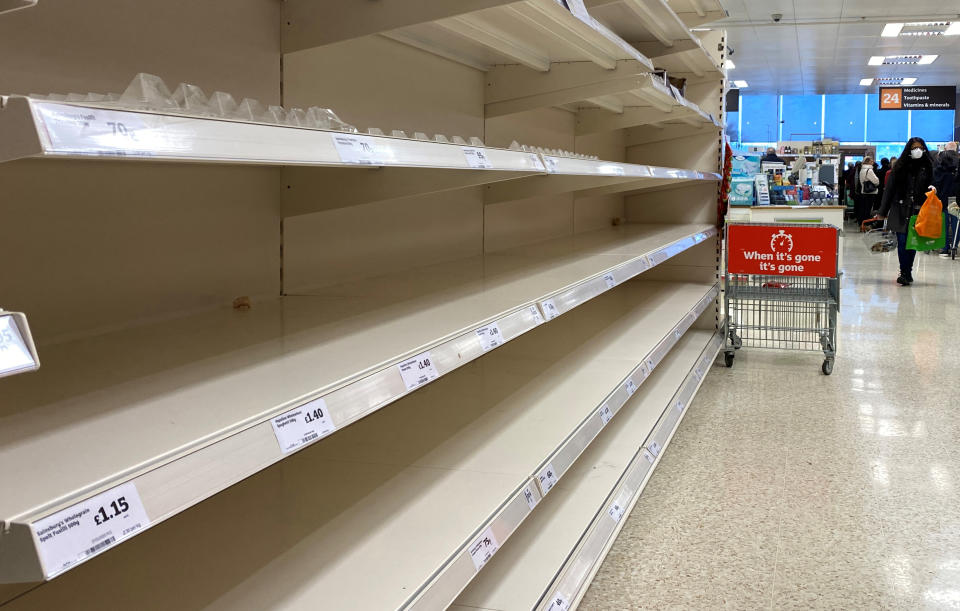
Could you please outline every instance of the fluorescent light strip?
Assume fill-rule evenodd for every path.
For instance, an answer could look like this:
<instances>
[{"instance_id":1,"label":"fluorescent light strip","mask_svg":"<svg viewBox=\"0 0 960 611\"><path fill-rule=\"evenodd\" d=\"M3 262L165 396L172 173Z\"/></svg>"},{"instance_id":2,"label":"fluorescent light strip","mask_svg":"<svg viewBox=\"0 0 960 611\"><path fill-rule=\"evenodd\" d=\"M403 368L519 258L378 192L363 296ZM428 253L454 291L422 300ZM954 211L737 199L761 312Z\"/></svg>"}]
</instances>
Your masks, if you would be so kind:
<instances>
[{"instance_id":1,"label":"fluorescent light strip","mask_svg":"<svg viewBox=\"0 0 960 611\"><path fill-rule=\"evenodd\" d=\"M913 85L917 80L917 78L913 77L906 77L908 78L903 78L900 84L905 85Z\"/></svg>"},{"instance_id":2,"label":"fluorescent light strip","mask_svg":"<svg viewBox=\"0 0 960 611\"><path fill-rule=\"evenodd\" d=\"M743 80L734 80L733 82L736 87L741 89L746 88L748 88L748 84L747 81Z\"/></svg>"},{"instance_id":3,"label":"fluorescent light strip","mask_svg":"<svg viewBox=\"0 0 960 611\"><path fill-rule=\"evenodd\" d=\"M885 56L873 56L868 60L868 65L875 66L882 65L885 60Z\"/></svg>"},{"instance_id":4,"label":"fluorescent light strip","mask_svg":"<svg viewBox=\"0 0 960 611\"><path fill-rule=\"evenodd\" d=\"M925 65L932 64L938 57L938 55L922 55L920 59L917 63L920 65Z\"/></svg>"},{"instance_id":5,"label":"fluorescent light strip","mask_svg":"<svg viewBox=\"0 0 960 611\"><path fill-rule=\"evenodd\" d=\"M724 63L724 69L730 70L735 69L736 66L732 60L727 59Z\"/></svg>"},{"instance_id":6,"label":"fluorescent light strip","mask_svg":"<svg viewBox=\"0 0 960 611\"><path fill-rule=\"evenodd\" d=\"M872 85L874 79L870 78L863 78L865 79L861 79L859 84L862 86L868 86Z\"/></svg>"},{"instance_id":7,"label":"fluorescent light strip","mask_svg":"<svg viewBox=\"0 0 960 611\"><path fill-rule=\"evenodd\" d=\"M881 34L882 37L895 37L899 35L904 25L903 23L889 23L885 25Z\"/></svg>"}]
</instances>

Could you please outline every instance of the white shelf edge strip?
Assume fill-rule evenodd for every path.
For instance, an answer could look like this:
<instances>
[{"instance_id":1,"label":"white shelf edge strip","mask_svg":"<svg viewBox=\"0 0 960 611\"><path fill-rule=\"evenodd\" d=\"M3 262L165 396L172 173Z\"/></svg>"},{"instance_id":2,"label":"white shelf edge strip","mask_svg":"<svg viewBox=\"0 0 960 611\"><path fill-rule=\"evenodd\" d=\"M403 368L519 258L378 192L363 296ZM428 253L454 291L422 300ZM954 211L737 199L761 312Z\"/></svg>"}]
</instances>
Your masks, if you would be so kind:
<instances>
[{"instance_id":1,"label":"white shelf edge strip","mask_svg":"<svg viewBox=\"0 0 960 611\"><path fill-rule=\"evenodd\" d=\"M646 441L639 449L610 493L605 499L564 565L541 596L537 609L557 611L555 600L559 599L571 607L579 603L624 523L622 519L634 507L694 396L698 391L706 374L723 344L722 330L715 333L665 409Z\"/></svg>"},{"instance_id":2,"label":"white shelf edge strip","mask_svg":"<svg viewBox=\"0 0 960 611\"><path fill-rule=\"evenodd\" d=\"M545 322L542 308L549 299L522 305L492 321L401 358L369 374L330 390L296 400L260 419L238 425L233 430L188 451L148 466L134 474L121 477L71 498L54 500L47 508L11 519L9 523L29 525L33 552L40 559L40 543L35 532L50 517L85 505L91 499L131 484L143 500L149 523L97 549L77 543L79 552L91 551L82 561L48 566L40 560L44 578L50 579L152 525L160 522L299 450L372 413ZM675 241L647 255L643 255L555 294L565 312L716 234L716 228L711 228ZM187 492L185 502L173 502L165 496L149 494L153 490L165 490L169 493L178 484L187 489L192 474L200 471L213 454L219 460L230 460L236 469L220 480L206 479L202 491ZM0 570L4 564L3 549L0 545ZM615 281L612 285L606 278L612 274Z\"/></svg>"},{"instance_id":3,"label":"white shelf edge strip","mask_svg":"<svg viewBox=\"0 0 960 611\"><path fill-rule=\"evenodd\" d=\"M516 530L567 471L603 430L695 320L715 302L719 294L719 284L710 288L691 310L668 332L654 350L640 361L631 373L615 387L599 405L559 444L557 448L487 521L477 529L461 547L408 601L402 609L434 609L448 606L456 597L443 601L430 595L433 589L444 592L462 591L496 551ZM476 558L478 542L491 538L495 544L486 557L479 563ZM438 587L440 581L447 582Z\"/></svg>"}]
</instances>

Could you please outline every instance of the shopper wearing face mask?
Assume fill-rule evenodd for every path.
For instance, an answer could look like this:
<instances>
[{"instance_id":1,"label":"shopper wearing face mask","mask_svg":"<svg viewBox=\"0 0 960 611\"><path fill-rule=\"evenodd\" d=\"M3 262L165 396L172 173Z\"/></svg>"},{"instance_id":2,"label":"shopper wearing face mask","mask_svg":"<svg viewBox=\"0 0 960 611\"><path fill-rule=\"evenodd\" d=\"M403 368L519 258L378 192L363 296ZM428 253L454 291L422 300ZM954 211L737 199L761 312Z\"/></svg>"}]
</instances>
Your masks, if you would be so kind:
<instances>
[{"instance_id":1,"label":"shopper wearing face mask","mask_svg":"<svg viewBox=\"0 0 960 611\"><path fill-rule=\"evenodd\" d=\"M909 286L913 281L912 272L916 251L906 249L906 241L909 221L911 216L919 212L933 179L933 163L924 140L918 136L909 140L892 170L887 175L883 199L880 207L879 216L887 219L887 227L897 235L900 272L897 282L903 286Z\"/></svg>"},{"instance_id":2,"label":"shopper wearing face mask","mask_svg":"<svg viewBox=\"0 0 960 611\"><path fill-rule=\"evenodd\" d=\"M873 160L871 156L866 156L862 164L858 177L858 198L855 203L855 208L857 219L858 227L862 226L862 223L869 218L876 207L875 203L880 182L873 168Z\"/></svg>"}]
</instances>

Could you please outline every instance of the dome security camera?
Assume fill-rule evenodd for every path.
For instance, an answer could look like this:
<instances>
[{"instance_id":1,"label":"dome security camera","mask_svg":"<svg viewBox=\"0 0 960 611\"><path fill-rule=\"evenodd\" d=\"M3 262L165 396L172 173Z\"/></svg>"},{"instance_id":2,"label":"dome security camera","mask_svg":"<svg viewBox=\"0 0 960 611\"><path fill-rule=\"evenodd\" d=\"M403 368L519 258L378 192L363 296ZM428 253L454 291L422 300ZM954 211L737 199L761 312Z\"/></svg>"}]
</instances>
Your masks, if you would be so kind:
<instances>
[{"instance_id":1,"label":"dome security camera","mask_svg":"<svg viewBox=\"0 0 960 611\"><path fill-rule=\"evenodd\" d=\"M779 23L782 19L783 15L778 13L775 13L771 15L772 18L775 23Z\"/></svg>"}]
</instances>

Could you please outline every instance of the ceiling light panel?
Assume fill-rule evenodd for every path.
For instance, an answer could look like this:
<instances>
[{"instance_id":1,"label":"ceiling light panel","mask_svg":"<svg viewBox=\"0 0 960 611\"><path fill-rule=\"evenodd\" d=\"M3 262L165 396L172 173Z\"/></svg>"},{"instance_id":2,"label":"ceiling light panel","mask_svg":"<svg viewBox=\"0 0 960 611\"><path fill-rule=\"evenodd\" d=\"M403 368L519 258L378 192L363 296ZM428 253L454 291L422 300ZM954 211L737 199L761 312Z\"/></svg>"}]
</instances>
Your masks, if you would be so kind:
<instances>
[{"instance_id":1,"label":"ceiling light panel","mask_svg":"<svg viewBox=\"0 0 960 611\"><path fill-rule=\"evenodd\" d=\"M736 66L732 60L728 59L724 61L724 69L730 70L735 69Z\"/></svg>"},{"instance_id":2,"label":"ceiling light panel","mask_svg":"<svg viewBox=\"0 0 960 611\"><path fill-rule=\"evenodd\" d=\"M743 80L734 80L733 82L736 87L739 88L748 88L748 84L747 81Z\"/></svg>"},{"instance_id":3,"label":"ceiling light panel","mask_svg":"<svg viewBox=\"0 0 960 611\"><path fill-rule=\"evenodd\" d=\"M863 78L865 79L861 79L859 84L862 86L868 86L872 85L874 79L870 78Z\"/></svg>"},{"instance_id":4,"label":"ceiling light panel","mask_svg":"<svg viewBox=\"0 0 960 611\"><path fill-rule=\"evenodd\" d=\"M869 59L868 64L873 66L886 65L927 65L932 63L937 59L938 55L923 55L917 54L915 55L874 56Z\"/></svg>"}]
</instances>

